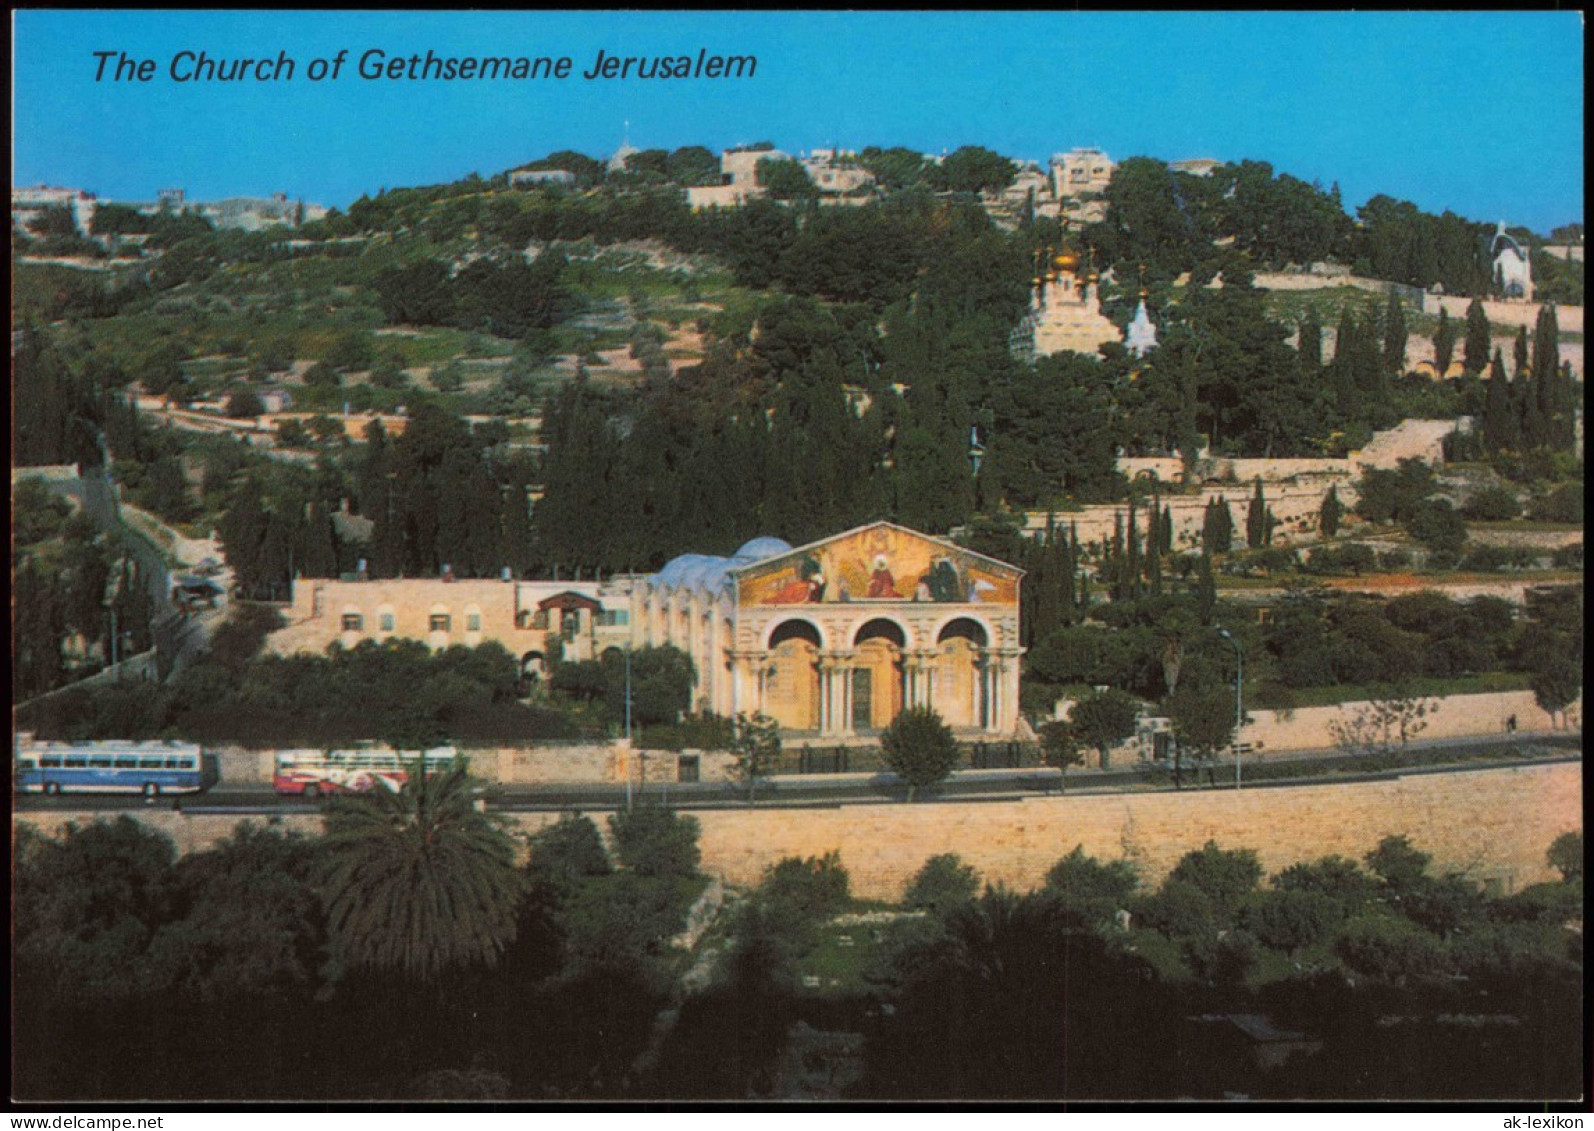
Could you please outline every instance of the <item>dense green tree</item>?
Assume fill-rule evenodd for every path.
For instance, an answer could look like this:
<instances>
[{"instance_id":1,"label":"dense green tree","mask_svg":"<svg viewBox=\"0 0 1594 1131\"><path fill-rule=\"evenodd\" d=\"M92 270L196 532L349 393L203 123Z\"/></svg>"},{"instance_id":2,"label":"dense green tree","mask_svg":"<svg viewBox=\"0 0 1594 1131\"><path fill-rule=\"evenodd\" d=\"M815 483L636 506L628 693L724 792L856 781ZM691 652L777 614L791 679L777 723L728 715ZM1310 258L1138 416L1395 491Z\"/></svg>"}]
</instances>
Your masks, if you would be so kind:
<instances>
[{"instance_id":1,"label":"dense green tree","mask_svg":"<svg viewBox=\"0 0 1594 1131\"><path fill-rule=\"evenodd\" d=\"M124 999L142 992L142 984L127 973L146 964L148 947L158 929L172 917L174 846L168 837L125 815L112 821L96 821L86 825L68 824L57 837L46 837L22 825L14 849L14 894L17 922L13 943L19 977L25 974L29 984L54 986L62 1002Z\"/></svg>"},{"instance_id":2,"label":"dense green tree","mask_svg":"<svg viewBox=\"0 0 1594 1131\"><path fill-rule=\"evenodd\" d=\"M764 188L773 200L803 200L816 197L818 190L805 169L798 161L790 159L762 158L757 163L755 174L757 184Z\"/></svg>"},{"instance_id":3,"label":"dense green tree","mask_svg":"<svg viewBox=\"0 0 1594 1131\"><path fill-rule=\"evenodd\" d=\"M1568 832L1557 837L1547 851L1546 858L1549 865L1561 873L1564 884L1581 880L1583 872L1583 838L1581 832Z\"/></svg>"},{"instance_id":4,"label":"dense green tree","mask_svg":"<svg viewBox=\"0 0 1594 1131\"><path fill-rule=\"evenodd\" d=\"M1133 697L1118 689L1110 688L1105 691L1092 693L1078 701L1070 712L1069 723L1078 741L1097 750L1102 768L1109 767L1111 748L1132 736L1138 719L1138 706Z\"/></svg>"},{"instance_id":5,"label":"dense green tree","mask_svg":"<svg viewBox=\"0 0 1594 1131\"><path fill-rule=\"evenodd\" d=\"M1128 905L1140 883L1135 866L1127 860L1101 862L1084 852L1082 845L1077 845L1072 852L1058 861L1047 873L1044 890L1079 912L1089 921L1098 923L1109 920L1115 911Z\"/></svg>"},{"instance_id":6,"label":"dense green tree","mask_svg":"<svg viewBox=\"0 0 1594 1131\"><path fill-rule=\"evenodd\" d=\"M735 721L735 734L732 751L737 774L747 785L749 803L754 801L757 782L771 773L779 760L781 749L779 726L775 721L761 714L750 716L740 713Z\"/></svg>"},{"instance_id":7,"label":"dense green tree","mask_svg":"<svg viewBox=\"0 0 1594 1131\"><path fill-rule=\"evenodd\" d=\"M954 852L931 856L909 882L903 897L904 904L911 908L928 910L938 915L943 915L974 900L979 892L979 877L976 870Z\"/></svg>"},{"instance_id":8,"label":"dense green tree","mask_svg":"<svg viewBox=\"0 0 1594 1131\"><path fill-rule=\"evenodd\" d=\"M645 877L677 876L682 877L696 875L701 857L698 841L700 827L696 817L680 814L657 805L639 805L630 809L617 811L608 818L616 853L621 866Z\"/></svg>"},{"instance_id":9,"label":"dense green tree","mask_svg":"<svg viewBox=\"0 0 1594 1131\"><path fill-rule=\"evenodd\" d=\"M983 147L977 146L963 146L944 157L939 166L939 181L948 191L973 193L978 192L997 193L1011 185L1016 175L1017 167L1013 161Z\"/></svg>"},{"instance_id":10,"label":"dense green tree","mask_svg":"<svg viewBox=\"0 0 1594 1131\"><path fill-rule=\"evenodd\" d=\"M960 756L956 741L950 729L932 708L912 707L901 711L881 735L881 750L887 765L908 786L907 799L912 802L917 789L943 781L958 764Z\"/></svg>"}]
</instances>

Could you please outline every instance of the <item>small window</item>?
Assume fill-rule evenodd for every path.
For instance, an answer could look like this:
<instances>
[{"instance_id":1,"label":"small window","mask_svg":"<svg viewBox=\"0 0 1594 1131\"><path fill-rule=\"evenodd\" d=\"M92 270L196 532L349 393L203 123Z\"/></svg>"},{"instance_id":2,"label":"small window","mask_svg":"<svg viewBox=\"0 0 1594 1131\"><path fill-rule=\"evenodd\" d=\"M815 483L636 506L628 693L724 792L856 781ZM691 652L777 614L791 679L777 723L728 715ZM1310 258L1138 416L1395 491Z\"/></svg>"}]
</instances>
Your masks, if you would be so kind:
<instances>
[{"instance_id":1,"label":"small window","mask_svg":"<svg viewBox=\"0 0 1594 1131\"><path fill-rule=\"evenodd\" d=\"M185 759L178 757L167 757L164 763L166 769L180 769L185 768Z\"/></svg>"},{"instance_id":2,"label":"small window","mask_svg":"<svg viewBox=\"0 0 1594 1131\"><path fill-rule=\"evenodd\" d=\"M18 760L18 769L24 771L31 771L38 769L38 764L34 759L28 758L24 758Z\"/></svg>"},{"instance_id":3,"label":"small window","mask_svg":"<svg viewBox=\"0 0 1594 1131\"><path fill-rule=\"evenodd\" d=\"M58 755L47 755L41 757L39 763L42 768L61 768L62 764L62 758Z\"/></svg>"},{"instance_id":4,"label":"small window","mask_svg":"<svg viewBox=\"0 0 1594 1131\"><path fill-rule=\"evenodd\" d=\"M381 613L379 620L380 630L386 632L391 632L395 630L395 616L391 613Z\"/></svg>"},{"instance_id":5,"label":"small window","mask_svg":"<svg viewBox=\"0 0 1594 1131\"><path fill-rule=\"evenodd\" d=\"M120 756L115 758L114 763L115 768L120 769L136 769L139 765L139 761L136 757L128 756Z\"/></svg>"},{"instance_id":6,"label":"small window","mask_svg":"<svg viewBox=\"0 0 1594 1131\"><path fill-rule=\"evenodd\" d=\"M108 769L113 767L113 761L111 757L107 755L99 755L91 758L90 763L91 768L100 769Z\"/></svg>"},{"instance_id":7,"label":"small window","mask_svg":"<svg viewBox=\"0 0 1594 1131\"><path fill-rule=\"evenodd\" d=\"M342 630L346 632L358 632L363 631L363 616L356 613L345 613L342 617Z\"/></svg>"},{"instance_id":8,"label":"small window","mask_svg":"<svg viewBox=\"0 0 1594 1131\"><path fill-rule=\"evenodd\" d=\"M88 759L82 755L70 755L65 757L64 762L65 768L87 768L88 764Z\"/></svg>"},{"instance_id":9,"label":"small window","mask_svg":"<svg viewBox=\"0 0 1594 1131\"><path fill-rule=\"evenodd\" d=\"M429 630L433 632L447 632L451 631L451 615L446 614L432 614L429 619Z\"/></svg>"},{"instance_id":10,"label":"small window","mask_svg":"<svg viewBox=\"0 0 1594 1131\"><path fill-rule=\"evenodd\" d=\"M549 611L545 609L540 609L536 613L531 622L534 629L539 629L546 630L549 626Z\"/></svg>"},{"instance_id":11,"label":"small window","mask_svg":"<svg viewBox=\"0 0 1594 1131\"><path fill-rule=\"evenodd\" d=\"M466 620L466 630L472 632L477 632L481 631L481 616L477 613L468 613Z\"/></svg>"},{"instance_id":12,"label":"small window","mask_svg":"<svg viewBox=\"0 0 1594 1131\"><path fill-rule=\"evenodd\" d=\"M146 757L139 760L139 768L149 770L157 770L163 768L163 759L156 757Z\"/></svg>"}]
</instances>

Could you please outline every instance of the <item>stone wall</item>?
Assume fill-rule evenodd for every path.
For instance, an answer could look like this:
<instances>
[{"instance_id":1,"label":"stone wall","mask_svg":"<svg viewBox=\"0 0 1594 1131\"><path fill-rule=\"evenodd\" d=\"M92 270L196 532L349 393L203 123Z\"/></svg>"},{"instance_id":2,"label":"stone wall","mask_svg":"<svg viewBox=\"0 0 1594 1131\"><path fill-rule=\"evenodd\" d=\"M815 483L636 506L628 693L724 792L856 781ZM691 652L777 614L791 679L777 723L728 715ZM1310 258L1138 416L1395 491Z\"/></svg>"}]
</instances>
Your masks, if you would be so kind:
<instances>
[{"instance_id":1,"label":"stone wall","mask_svg":"<svg viewBox=\"0 0 1594 1131\"><path fill-rule=\"evenodd\" d=\"M1541 304L1530 302L1511 302L1486 299L1482 305L1489 320L1493 326L1527 327L1530 332L1534 329ZM1447 310L1452 320L1460 318L1463 330L1466 316L1472 300L1463 296L1447 296L1426 294L1423 299L1422 313L1437 317L1441 309ZM1557 326L1560 332L1581 334L1583 329L1583 306L1556 305Z\"/></svg>"},{"instance_id":2,"label":"stone wall","mask_svg":"<svg viewBox=\"0 0 1594 1131\"><path fill-rule=\"evenodd\" d=\"M1562 764L1411 776L1383 781L1251 789L1034 798L1009 802L852 805L832 808L703 810L692 814L700 824L704 870L732 885L755 885L768 867L785 857L839 852L857 897L895 900L928 857L954 851L979 870L983 880L1026 891L1040 885L1051 866L1078 845L1097 858L1134 860L1145 883L1157 884L1184 854L1213 839L1221 846L1254 848L1268 873L1333 852L1359 859L1385 835L1406 834L1419 850L1432 854L1434 873L1459 872L1508 892L1558 877L1545 863L1545 850L1558 834L1582 828L1582 776L1579 764ZM182 853L204 849L230 834L236 823L257 818L142 810L130 815L171 835ZM52 834L68 821L83 823L103 814L24 810L13 817ZM558 813L512 814L510 821L522 833L531 834L560 819ZM279 826L313 836L320 828L319 815L277 817Z\"/></svg>"},{"instance_id":3,"label":"stone wall","mask_svg":"<svg viewBox=\"0 0 1594 1131\"><path fill-rule=\"evenodd\" d=\"M1272 544L1285 545L1303 538L1315 539L1322 502L1331 484L1337 487L1340 504L1349 509L1357 499L1354 485L1348 479L1264 486L1264 497L1278 523ZM1214 496L1227 501L1237 529L1237 545L1243 546L1246 513L1255 489L1253 481L1204 486L1200 495L1165 495L1161 501L1170 510L1173 523L1173 548L1176 553L1198 549L1207 502ZM1089 505L1069 512L1026 512L1025 532L1033 536L1043 533L1049 519L1054 519L1059 530L1065 532L1075 524L1081 544L1110 542L1119 516L1127 516L1127 503ZM1146 528L1146 507L1136 508L1143 535Z\"/></svg>"},{"instance_id":4,"label":"stone wall","mask_svg":"<svg viewBox=\"0 0 1594 1131\"><path fill-rule=\"evenodd\" d=\"M631 751L622 743L593 742L494 748L462 748L459 752L469 760L472 774L485 780L508 785L566 785L623 783L628 773L633 782L672 783L680 780L681 755L671 751ZM273 778L276 750L227 746L215 748L222 783L229 785L270 784ZM684 751L687 757L698 757L700 781L734 781L735 767L731 754L723 751Z\"/></svg>"},{"instance_id":5,"label":"stone wall","mask_svg":"<svg viewBox=\"0 0 1594 1131\"><path fill-rule=\"evenodd\" d=\"M1536 705L1532 691L1519 691L1452 696L1424 701L1435 705L1423 721L1427 725L1416 737L1424 740L1495 735L1504 735L1508 718L1515 716L1520 732L1545 732L1557 729L1557 721ZM1243 738L1261 756L1288 751L1335 747L1334 724L1352 719L1367 709L1368 703L1359 701L1327 706L1286 710L1248 709ZM1580 717L1581 699L1568 710L1569 717Z\"/></svg>"}]
</instances>

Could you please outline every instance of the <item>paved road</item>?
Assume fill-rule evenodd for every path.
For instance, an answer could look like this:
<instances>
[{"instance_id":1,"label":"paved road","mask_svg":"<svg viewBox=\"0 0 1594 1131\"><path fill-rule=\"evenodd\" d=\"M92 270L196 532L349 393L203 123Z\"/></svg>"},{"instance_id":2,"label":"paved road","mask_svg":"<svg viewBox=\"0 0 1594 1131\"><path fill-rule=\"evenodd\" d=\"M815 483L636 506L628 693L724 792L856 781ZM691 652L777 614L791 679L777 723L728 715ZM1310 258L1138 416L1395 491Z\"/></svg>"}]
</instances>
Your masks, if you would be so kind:
<instances>
[{"instance_id":1,"label":"paved road","mask_svg":"<svg viewBox=\"0 0 1594 1131\"><path fill-rule=\"evenodd\" d=\"M15 799L22 810L107 811L135 810L155 805L191 812L257 813L282 815L317 812L323 803L276 795L268 784L222 785L202 795L146 802L139 797L78 795L48 798L33 795ZM759 808L821 808L906 801L906 788L887 773L875 776L851 775L842 780L761 783L757 794ZM1056 775L1045 770L967 771L938 786L918 791L917 802L962 804L1013 800L1056 794ZM1539 748L1539 753L1528 752L1535 744L1523 744L1526 756L1461 764L1412 767L1375 773L1319 775L1245 783L1243 788L1252 790L1384 780L1417 775L1465 773L1582 761L1581 748ZM626 804L625 786L493 786L483 792L488 809L504 812L556 812L574 809L609 810ZM723 783L671 783L632 792L633 799L657 800L679 809L747 808L745 787ZM1143 769L1070 777L1069 796L1116 794L1139 782L1139 792L1176 793L1173 785L1147 786ZM1216 785L1186 785L1185 792L1195 793L1235 787L1219 772Z\"/></svg>"}]
</instances>

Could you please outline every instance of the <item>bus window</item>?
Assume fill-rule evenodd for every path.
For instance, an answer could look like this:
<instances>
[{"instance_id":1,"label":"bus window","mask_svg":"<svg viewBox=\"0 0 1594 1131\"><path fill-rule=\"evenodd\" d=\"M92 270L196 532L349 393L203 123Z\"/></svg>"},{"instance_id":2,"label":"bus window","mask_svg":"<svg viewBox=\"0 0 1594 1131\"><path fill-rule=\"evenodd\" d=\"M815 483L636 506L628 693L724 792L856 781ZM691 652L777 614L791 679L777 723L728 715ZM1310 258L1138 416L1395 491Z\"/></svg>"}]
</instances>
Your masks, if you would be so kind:
<instances>
[{"instance_id":1,"label":"bus window","mask_svg":"<svg viewBox=\"0 0 1594 1131\"><path fill-rule=\"evenodd\" d=\"M90 767L98 769L105 769L112 768L112 759L108 756L95 756L90 759L89 763Z\"/></svg>"},{"instance_id":2,"label":"bus window","mask_svg":"<svg viewBox=\"0 0 1594 1131\"><path fill-rule=\"evenodd\" d=\"M43 768L60 768L62 764L62 758L58 755L45 755L40 758L40 766Z\"/></svg>"},{"instance_id":3,"label":"bus window","mask_svg":"<svg viewBox=\"0 0 1594 1131\"><path fill-rule=\"evenodd\" d=\"M87 768L88 764L88 760L86 756L80 755L67 755L64 760L64 764L65 768Z\"/></svg>"},{"instance_id":4,"label":"bus window","mask_svg":"<svg viewBox=\"0 0 1594 1131\"><path fill-rule=\"evenodd\" d=\"M139 768L146 769L161 769L164 761L158 757L145 757L138 760L138 764Z\"/></svg>"},{"instance_id":5,"label":"bus window","mask_svg":"<svg viewBox=\"0 0 1594 1131\"><path fill-rule=\"evenodd\" d=\"M136 769L139 765L139 761L136 757L128 756L120 756L115 758L114 763L115 768L122 769ZM96 761L95 765L99 765L99 761Z\"/></svg>"},{"instance_id":6,"label":"bus window","mask_svg":"<svg viewBox=\"0 0 1594 1131\"><path fill-rule=\"evenodd\" d=\"M18 768L25 771L37 770L38 766L36 760L29 758L22 758L18 760Z\"/></svg>"}]
</instances>

